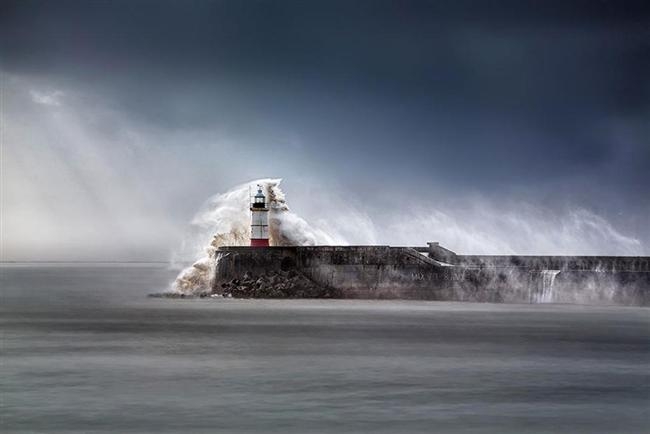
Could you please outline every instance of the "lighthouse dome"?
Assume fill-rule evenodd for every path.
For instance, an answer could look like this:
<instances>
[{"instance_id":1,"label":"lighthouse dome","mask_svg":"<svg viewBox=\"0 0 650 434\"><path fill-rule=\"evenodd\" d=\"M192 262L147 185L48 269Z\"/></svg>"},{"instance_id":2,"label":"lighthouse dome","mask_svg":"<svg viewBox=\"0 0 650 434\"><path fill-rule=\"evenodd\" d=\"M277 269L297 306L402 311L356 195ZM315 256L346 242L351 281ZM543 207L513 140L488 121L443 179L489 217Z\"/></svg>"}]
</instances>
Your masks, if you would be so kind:
<instances>
[{"instance_id":1,"label":"lighthouse dome","mask_svg":"<svg viewBox=\"0 0 650 434\"><path fill-rule=\"evenodd\" d=\"M257 193L254 197L252 205L252 209L266 209L265 196L262 191L262 186L258 185L258 189Z\"/></svg>"}]
</instances>

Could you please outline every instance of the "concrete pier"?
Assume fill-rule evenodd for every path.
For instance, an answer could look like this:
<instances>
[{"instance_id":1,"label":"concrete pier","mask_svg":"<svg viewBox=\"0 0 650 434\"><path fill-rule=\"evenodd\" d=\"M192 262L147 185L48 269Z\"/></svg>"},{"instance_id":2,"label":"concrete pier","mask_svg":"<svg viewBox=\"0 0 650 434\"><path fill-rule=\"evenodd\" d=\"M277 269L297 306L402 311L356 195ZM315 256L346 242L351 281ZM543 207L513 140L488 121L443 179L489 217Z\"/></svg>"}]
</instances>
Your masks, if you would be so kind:
<instances>
[{"instance_id":1,"label":"concrete pier","mask_svg":"<svg viewBox=\"0 0 650 434\"><path fill-rule=\"evenodd\" d=\"M277 297L297 295L284 290L292 285L284 280L289 272L298 273L302 279L309 279L319 291L313 293L344 298L410 299L528 303L540 303L544 302L637 305L650 305L650 257L572 256L495 256L458 255L436 243L429 243L429 247L351 246L268 247L262 248L240 247L220 247L213 292L229 291L234 288L253 297L271 293ZM251 282L260 277L272 275L271 283L257 283L244 291L239 283L245 276ZM262 285L266 286L264 293L257 290Z\"/></svg>"}]
</instances>

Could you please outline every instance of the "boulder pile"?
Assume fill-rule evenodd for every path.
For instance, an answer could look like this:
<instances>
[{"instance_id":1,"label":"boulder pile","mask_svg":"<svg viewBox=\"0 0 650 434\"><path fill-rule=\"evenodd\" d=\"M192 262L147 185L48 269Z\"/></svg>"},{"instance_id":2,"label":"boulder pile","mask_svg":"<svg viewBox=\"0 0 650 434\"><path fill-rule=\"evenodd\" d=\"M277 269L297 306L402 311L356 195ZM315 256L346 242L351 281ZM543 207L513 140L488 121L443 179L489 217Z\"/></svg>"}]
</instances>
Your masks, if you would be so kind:
<instances>
[{"instance_id":1,"label":"boulder pile","mask_svg":"<svg viewBox=\"0 0 650 434\"><path fill-rule=\"evenodd\" d=\"M219 294L225 297L244 298L335 298L341 295L332 288L327 288L318 284L305 275L294 270L288 271L270 271L264 274L255 276L248 272L243 275L240 279L236 278L228 282L222 283L215 288L213 294Z\"/></svg>"}]
</instances>

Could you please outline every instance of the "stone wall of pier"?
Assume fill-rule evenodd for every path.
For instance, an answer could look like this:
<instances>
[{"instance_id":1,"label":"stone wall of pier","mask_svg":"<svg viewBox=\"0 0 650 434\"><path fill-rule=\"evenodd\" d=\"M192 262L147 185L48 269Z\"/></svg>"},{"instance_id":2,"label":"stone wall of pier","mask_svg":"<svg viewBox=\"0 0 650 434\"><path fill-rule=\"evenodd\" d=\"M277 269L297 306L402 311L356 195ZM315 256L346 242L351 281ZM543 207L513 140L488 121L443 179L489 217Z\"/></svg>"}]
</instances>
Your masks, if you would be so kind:
<instances>
[{"instance_id":1,"label":"stone wall of pier","mask_svg":"<svg viewBox=\"0 0 650 434\"><path fill-rule=\"evenodd\" d=\"M438 247L422 248L379 246L330 246L298 247L257 248L245 247L220 248L214 290L218 292L246 274L259 276L294 270L307 277L320 287L334 289L330 293L346 298L398 298L411 299L524 303L537 302L597 303L631 305L650 305L650 257L572 257L550 256L462 256ZM445 257L440 257L436 252L442 252Z\"/></svg>"}]
</instances>

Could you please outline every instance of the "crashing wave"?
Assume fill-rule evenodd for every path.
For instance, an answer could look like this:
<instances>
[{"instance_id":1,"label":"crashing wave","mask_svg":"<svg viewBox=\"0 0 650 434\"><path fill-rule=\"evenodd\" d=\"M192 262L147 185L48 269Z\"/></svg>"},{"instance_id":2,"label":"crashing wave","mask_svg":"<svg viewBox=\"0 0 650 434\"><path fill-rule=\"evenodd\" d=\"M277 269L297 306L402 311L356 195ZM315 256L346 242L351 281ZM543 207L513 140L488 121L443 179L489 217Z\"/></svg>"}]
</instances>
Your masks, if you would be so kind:
<instances>
[{"instance_id":1,"label":"crashing wave","mask_svg":"<svg viewBox=\"0 0 650 434\"><path fill-rule=\"evenodd\" d=\"M219 258L217 251L221 246L248 246L250 242L250 193L260 185L265 192L269 203L269 242L270 246L305 245L320 245L335 244L334 240L323 231L313 228L301 217L290 211L284 193L280 188L281 179L269 179L256 180L240 185L224 193L216 195L207 200L201 211L192 219L192 225L198 229L198 243L205 247L199 250L198 259L190 266L182 270L172 284L172 291L187 294L197 294L210 291L215 277L216 264Z\"/></svg>"}]
</instances>

